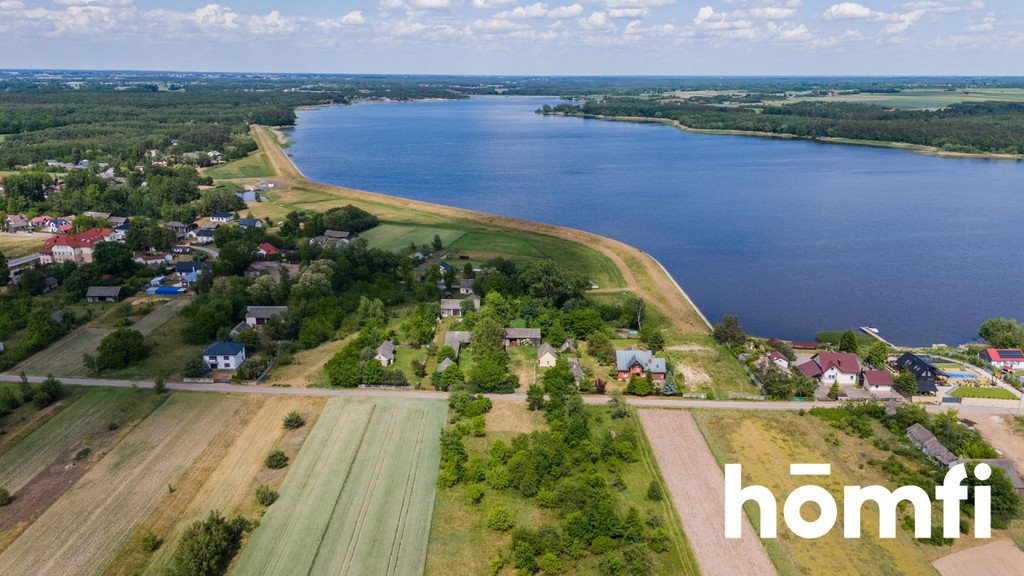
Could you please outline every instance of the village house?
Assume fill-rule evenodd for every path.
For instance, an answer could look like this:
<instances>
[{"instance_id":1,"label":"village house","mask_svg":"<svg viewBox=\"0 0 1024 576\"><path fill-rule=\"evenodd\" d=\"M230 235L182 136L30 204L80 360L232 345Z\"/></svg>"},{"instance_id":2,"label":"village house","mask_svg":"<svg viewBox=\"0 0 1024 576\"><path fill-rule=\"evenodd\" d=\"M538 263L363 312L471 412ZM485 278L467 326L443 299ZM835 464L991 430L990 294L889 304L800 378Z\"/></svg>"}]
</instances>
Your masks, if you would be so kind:
<instances>
[{"instance_id":1,"label":"village house","mask_svg":"<svg viewBox=\"0 0 1024 576\"><path fill-rule=\"evenodd\" d=\"M44 264L61 263L68 261L79 263L88 263L92 262L93 251L96 244L110 240L113 234L112 229L92 229L81 233L64 236L50 237L45 243L40 253L40 263Z\"/></svg>"},{"instance_id":2,"label":"village house","mask_svg":"<svg viewBox=\"0 0 1024 576\"><path fill-rule=\"evenodd\" d=\"M896 363L899 367L912 373L916 377L918 393L923 395L934 394L938 392L937 384L943 372L933 364L930 357L906 352L897 359Z\"/></svg>"},{"instance_id":3,"label":"village house","mask_svg":"<svg viewBox=\"0 0 1024 576\"><path fill-rule=\"evenodd\" d=\"M916 423L907 428L906 433L912 444L916 447L922 450L924 454L938 462L942 468L949 468L960 463L956 456L937 439L929 430L919 423Z\"/></svg>"},{"instance_id":4,"label":"village house","mask_svg":"<svg viewBox=\"0 0 1024 576\"><path fill-rule=\"evenodd\" d=\"M855 385L860 371L859 359L856 354L839 352L821 352L813 356L809 362L798 365L797 369L807 377L817 379L823 384Z\"/></svg>"},{"instance_id":5,"label":"village house","mask_svg":"<svg viewBox=\"0 0 1024 576\"><path fill-rule=\"evenodd\" d=\"M217 211L210 215L209 220L216 223L221 224L228 223L234 220L234 215L230 213Z\"/></svg>"},{"instance_id":6,"label":"village house","mask_svg":"<svg viewBox=\"0 0 1024 576\"><path fill-rule=\"evenodd\" d=\"M616 367L618 380L623 381L629 380L634 375L644 379L649 373L655 382L664 381L667 373L666 362L664 358L655 356L650 350L630 349L616 350Z\"/></svg>"},{"instance_id":7,"label":"village house","mask_svg":"<svg viewBox=\"0 0 1024 576\"><path fill-rule=\"evenodd\" d=\"M200 228L189 233L190 237L194 238L194 243L202 245L212 243L215 239L215 229L211 228Z\"/></svg>"},{"instance_id":8,"label":"village house","mask_svg":"<svg viewBox=\"0 0 1024 576\"><path fill-rule=\"evenodd\" d=\"M123 242L126 238L127 233L131 227L127 222L122 224L118 225L113 228L112 241Z\"/></svg>"},{"instance_id":9,"label":"village house","mask_svg":"<svg viewBox=\"0 0 1024 576\"><path fill-rule=\"evenodd\" d=\"M280 283L286 270L290 279L294 280L299 276L300 267L298 264L294 264L271 261L258 261L252 263L246 270L244 274L245 278L255 278L264 275L270 276L276 283Z\"/></svg>"},{"instance_id":10,"label":"village house","mask_svg":"<svg viewBox=\"0 0 1024 576\"><path fill-rule=\"evenodd\" d=\"M280 253L280 250L268 242L264 242L259 245L256 250L256 255L264 258L270 256Z\"/></svg>"},{"instance_id":11,"label":"village house","mask_svg":"<svg viewBox=\"0 0 1024 576\"><path fill-rule=\"evenodd\" d=\"M254 326L266 324L272 317L282 314L288 311L288 306L247 306L246 321L250 326Z\"/></svg>"},{"instance_id":12,"label":"village house","mask_svg":"<svg viewBox=\"0 0 1024 576\"><path fill-rule=\"evenodd\" d=\"M150 267L156 267L169 264L173 259L171 254L160 252L153 253L140 253L133 258L134 262Z\"/></svg>"},{"instance_id":13,"label":"village house","mask_svg":"<svg viewBox=\"0 0 1024 576\"><path fill-rule=\"evenodd\" d=\"M462 347L470 344L471 342L472 333L468 331L449 331L445 333L443 342L445 346L451 347L455 352L456 356L459 355Z\"/></svg>"},{"instance_id":14,"label":"village house","mask_svg":"<svg viewBox=\"0 0 1024 576\"><path fill-rule=\"evenodd\" d=\"M579 387L581 382L585 376L584 372L577 357L573 356L568 359L569 367L574 379L576 386Z\"/></svg>"},{"instance_id":15,"label":"village house","mask_svg":"<svg viewBox=\"0 0 1024 576\"><path fill-rule=\"evenodd\" d=\"M60 283L57 278L52 276L48 276L44 281L43 292L44 294L49 293L55 290L59 287Z\"/></svg>"},{"instance_id":16,"label":"village house","mask_svg":"<svg viewBox=\"0 0 1024 576\"><path fill-rule=\"evenodd\" d=\"M190 246L182 244L172 246L172 253L177 254L190 254L193 252L193 248Z\"/></svg>"},{"instance_id":17,"label":"village house","mask_svg":"<svg viewBox=\"0 0 1024 576\"><path fill-rule=\"evenodd\" d=\"M458 286L458 290L460 294L465 295L473 295L474 293L473 287L475 280L467 278L459 279Z\"/></svg>"},{"instance_id":18,"label":"village house","mask_svg":"<svg viewBox=\"0 0 1024 576\"><path fill-rule=\"evenodd\" d=\"M537 357L539 366L549 368L554 366L557 362L558 356L554 348L549 344L545 342L538 347L537 352Z\"/></svg>"},{"instance_id":19,"label":"village house","mask_svg":"<svg viewBox=\"0 0 1024 576\"><path fill-rule=\"evenodd\" d=\"M886 393L891 392L894 383L892 376L888 371L880 370L865 370L861 375L861 384L865 390L874 393Z\"/></svg>"},{"instance_id":20,"label":"village house","mask_svg":"<svg viewBox=\"0 0 1024 576\"><path fill-rule=\"evenodd\" d=\"M469 302L473 310L479 310L481 301L478 296L474 296L466 299L442 299L440 305L442 318L459 317L463 317L463 302Z\"/></svg>"},{"instance_id":21,"label":"village house","mask_svg":"<svg viewBox=\"0 0 1024 576\"><path fill-rule=\"evenodd\" d=\"M386 340L375 350L374 357L380 364L386 367L392 365L395 360L395 346L391 340Z\"/></svg>"},{"instance_id":22,"label":"village house","mask_svg":"<svg viewBox=\"0 0 1024 576\"><path fill-rule=\"evenodd\" d=\"M230 341L217 341L205 349L202 354L205 361L211 370L224 370L235 371L246 360L246 350L245 346L239 343Z\"/></svg>"},{"instance_id":23,"label":"village house","mask_svg":"<svg viewBox=\"0 0 1024 576\"><path fill-rule=\"evenodd\" d=\"M32 218L29 222L29 229L35 229L41 227L45 228L47 223L53 220L53 217L48 215L43 215Z\"/></svg>"},{"instance_id":24,"label":"village house","mask_svg":"<svg viewBox=\"0 0 1024 576\"><path fill-rule=\"evenodd\" d=\"M776 350L772 350L767 354L756 360L754 363L755 368L762 372L766 371L771 367L776 367L784 373L788 375L792 373L788 359L782 354Z\"/></svg>"},{"instance_id":25,"label":"village house","mask_svg":"<svg viewBox=\"0 0 1024 576\"><path fill-rule=\"evenodd\" d=\"M1024 352L1020 349L1009 349L989 348L981 351L980 355L981 359L990 362L997 368L1005 372L1014 372L1024 370Z\"/></svg>"},{"instance_id":26,"label":"village house","mask_svg":"<svg viewBox=\"0 0 1024 576\"><path fill-rule=\"evenodd\" d=\"M331 247L336 248L350 243L351 239L351 234L346 231L326 230L323 234L315 237L310 240L310 243L326 247Z\"/></svg>"},{"instance_id":27,"label":"village house","mask_svg":"<svg viewBox=\"0 0 1024 576\"><path fill-rule=\"evenodd\" d=\"M254 218L243 218L238 220L238 224L241 229L262 228L264 223L258 219Z\"/></svg>"},{"instance_id":28,"label":"village house","mask_svg":"<svg viewBox=\"0 0 1024 576\"><path fill-rule=\"evenodd\" d=\"M191 227L190 225L177 221L170 221L165 224L165 227L171 230L175 234L176 240L181 240L187 236L190 231Z\"/></svg>"},{"instance_id":29,"label":"village house","mask_svg":"<svg viewBox=\"0 0 1024 576\"><path fill-rule=\"evenodd\" d=\"M191 273L201 272L212 268L212 264L208 261L193 260L174 263L174 268L176 273L182 276Z\"/></svg>"},{"instance_id":30,"label":"village house","mask_svg":"<svg viewBox=\"0 0 1024 576\"><path fill-rule=\"evenodd\" d=\"M576 342L572 339L567 339L562 344L559 349L559 353L569 352L573 354L577 354L577 349Z\"/></svg>"},{"instance_id":31,"label":"village house","mask_svg":"<svg viewBox=\"0 0 1024 576\"><path fill-rule=\"evenodd\" d=\"M435 370L436 373L441 373L445 371L449 367L456 364L451 359L446 357L439 362Z\"/></svg>"},{"instance_id":32,"label":"village house","mask_svg":"<svg viewBox=\"0 0 1024 576\"><path fill-rule=\"evenodd\" d=\"M30 223L27 217L22 214L15 214L6 216L6 223L7 231L13 233L25 231L29 229Z\"/></svg>"},{"instance_id":33,"label":"village house","mask_svg":"<svg viewBox=\"0 0 1024 576\"><path fill-rule=\"evenodd\" d=\"M505 328L504 333L504 338L503 343L505 347L514 346L540 346L541 342L541 330L538 328Z\"/></svg>"},{"instance_id":34,"label":"village house","mask_svg":"<svg viewBox=\"0 0 1024 576\"><path fill-rule=\"evenodd\" d=\"M117 216L111 215L106 219L112 226L117 227L125 225L129 223L129 217Z\"/></svg>"},{"instance_id":35,"label":"village house","mask_svg":"<svg viewBox=\"0 0 1024 576\"><path fill-rule=\"evenodd\" d=\"M123 288L119 286L93 286L88 288L86 296L87 302L93 303L104 302L116 302L120 300L123 294Z\"/></svg>"}]
</instances>

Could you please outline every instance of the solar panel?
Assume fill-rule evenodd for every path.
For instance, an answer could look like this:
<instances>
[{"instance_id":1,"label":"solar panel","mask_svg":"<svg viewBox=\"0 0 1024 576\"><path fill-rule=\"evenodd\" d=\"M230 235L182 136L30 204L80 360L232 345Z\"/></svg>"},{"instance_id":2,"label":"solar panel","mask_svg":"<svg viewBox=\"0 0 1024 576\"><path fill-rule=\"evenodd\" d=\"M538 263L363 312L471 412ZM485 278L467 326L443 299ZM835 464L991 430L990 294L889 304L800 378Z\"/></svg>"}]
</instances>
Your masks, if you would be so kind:
<instances>
[{"instance_id":1,"label":"solar panel","mask_svg":"<svg viewBox=\"0 0 1024 576\"><path fill-rule=\"evenodd\" d=\"M1024 354L1021 350L1015 349L1009 349L1007 350L1000 350L999 355L1003 358L1019 358L1024 359Z\"/></svg>"}]
</instances>

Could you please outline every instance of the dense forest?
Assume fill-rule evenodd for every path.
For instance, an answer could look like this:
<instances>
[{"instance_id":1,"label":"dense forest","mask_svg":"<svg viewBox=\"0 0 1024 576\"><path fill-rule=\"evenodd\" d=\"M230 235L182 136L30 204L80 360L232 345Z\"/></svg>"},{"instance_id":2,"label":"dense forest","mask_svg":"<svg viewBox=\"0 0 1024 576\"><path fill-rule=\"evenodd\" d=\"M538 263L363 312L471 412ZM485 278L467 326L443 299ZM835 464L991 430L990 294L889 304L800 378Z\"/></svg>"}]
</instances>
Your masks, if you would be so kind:
<instances>
[{"instance_id":1,"label":"dense forest","mask_svg":"<svg viewBox=\"0 0 1024 576\"><path fill-rule=\"evenodd\" d=\"M543 112L575 115L652 118L675 120L687 127L699 129L751 131L814 138L844 138L857 140L895 142L934 147L951 152L1024 154L1024 104L1003 102L958 103L939 110L895 110L868 104L820 102L801 102L778 106L749 107L741 106L720 106L698 101L663 101L628 98L613 98L600 101L588 101L581 105L565 104L543 109Z\"/></svg>"}]
</instances>

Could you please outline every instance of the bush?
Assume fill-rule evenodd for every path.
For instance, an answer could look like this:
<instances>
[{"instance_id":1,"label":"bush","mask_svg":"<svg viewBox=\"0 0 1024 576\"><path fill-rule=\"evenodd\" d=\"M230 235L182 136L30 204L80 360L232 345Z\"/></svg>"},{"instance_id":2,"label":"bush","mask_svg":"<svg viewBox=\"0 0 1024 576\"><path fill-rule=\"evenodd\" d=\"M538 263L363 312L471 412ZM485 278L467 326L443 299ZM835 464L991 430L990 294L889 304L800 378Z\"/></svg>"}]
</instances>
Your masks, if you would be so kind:
<instances>
[{"instance_id":1,"label":"bush","mask_svg":"<svg viewBox=\"0 0 1024 576\"><path fill-rule=\"evenodd\" d=\"M256 499L259 504L266 507L271 506L277 499L279 495L277 491L273 490L269 485L262 484L256 488Z\"/></svg>"},{"instance_id":2,"label":"bush","mask_svg":"<svg viewBox=\"0 0 1024 576\"><path fill-rule=\"evenodd\" d=\"M283 427L290 430L301 428L306 424L306 420L296 411L291 411L283 418Z\"/></svg>"},{"instance_id":3,"label":"bush","mask_svg":"<svg viewBox=\"0 0 1024 576\"><path fill-rule=\"evenodd\" d=\"M144 341L144 337L138 330L122 328L104 337L99 344L95 360L96 368L100 370L107 369L118 369L127 367L145 358L149 352Z\"/></svg>"},{"instance_id":4,"label":"bush","mask_svg":"<svg viewBox=\"0 0 1024 576\"><path fill-rule=\"evenodd\" d=\"M229 521L216 511L212 511L206 520L197 521L186 529L174 554L169 572L173 576L216 576L222 574L237 551L242 537L252 527L249 521L237 516Z\"/></svg>"},{"instance_id":5,"label":"bush","mask_svg":"<svg viewBox=\"0 0 1024 576\"><path fill-rule=\"evenodd\" d=\"M590 549L591 553L595 555L601 555L613 550L616 546L615 540L610 537L605 535L600 535L591 542Z\"/></svg>"},{"instance_id":6,"label":"bush","mask_svg":"<svg viewBox=\"0 0 1024 576\"><path fill-rule=\"evenodd\" d=\"M12 503L15 498L10 494L8 490L4 488L0 488L0 507L6 506Z\"/></svg>"},{"instance_id":7,"label":"bush","mask_svg":"<svg viewBox=\"0 0 1024 576\"><path fill-rule=\"evenodd\" d=\"M155 534L150 530L146 530L140 537L140 547L144 552L151 553L157 550L162 543L161 539L157 538Z\"/></svg>"},{"instance_id":8,"label":"bush","mask_svg":"<svg viewBox=\"0 0 1024 576\"><path fill-rule=\"evenodd\" d=\"M512 529L515 524L515 520L511 511L504 504L496 504L491 506L488 510L486 519L488 528L497 531L506 532Z\"/></svg>"},{"instance_id":9,"label":"bush","mask_svg":"<svg viewBox=\"0 0 1024 576\"><path fill-rule=\"evenodd\" d=\"M163 375L157 375L154 381L154 392L157 394L164 394L167 390L165 379Z\"/></svg>"},{"instance_id":10,"label":"bush","mask_svg":"<svg viewBox=\"0 0 1024 576\"><path fill-rule=\"evenodd\" d=\"M479 504L482 500L485 494L485 491L482 485L476 483L467 485L466 490L467 496L471 503L475 504Z\"/></svg>"},{"instance_id":11,"label":"bush","mask_svg":"<svg viewBox=\"0 0 1024 576\"><path fill-rule=\"evenodd\" d=\"M630 408L624 399L621 393L617 392L613 392L610 396L607 404L611 418L614 419L620 419L629 416L630 412Z\"/></svg>"},{"instance_id":12,"label":"bush","mask_svg":"<svg viewBox=\"0 0 1024 576\"><path fill-rule=\"evenodd\" d=\"M661 485L657 480L652 480L650 484L647 492L647 496L649 500L654 501L662 501L663 495Z\"/></svg>"},{"instance_id":13,"label":"bush","mask_svg":"<svg viewBox=\"0 0 1024 576\"><path fill-rule=\"evenodd\" d=\"M33 401L34 404L39 410L61 399L64 395L64 391L61 382L49 375L40 385L34 394Z\"/></svg>"},{"instance_id":14,"label":"bush","mask_svg":"<svg viewBox=\"0 0 1024 576\"><path fill-rule=\"evenodd\" d=\"M189 357L186 361L182 371L182 375L187 378L200 378L206 375L209 371L209 366L205 361L201 355L195 355Z\"/></svg>"},{"instance_id":15,"label":"bush","mask_svg":"<svg viewBox=\"0 0 1024 576\"><path fill-rule=\"evenodd\" d=\"M282 469L288 465L289 459L281 450L274 450L266 456L264 463L268 469Z\"/></svg>"}]
</instances>

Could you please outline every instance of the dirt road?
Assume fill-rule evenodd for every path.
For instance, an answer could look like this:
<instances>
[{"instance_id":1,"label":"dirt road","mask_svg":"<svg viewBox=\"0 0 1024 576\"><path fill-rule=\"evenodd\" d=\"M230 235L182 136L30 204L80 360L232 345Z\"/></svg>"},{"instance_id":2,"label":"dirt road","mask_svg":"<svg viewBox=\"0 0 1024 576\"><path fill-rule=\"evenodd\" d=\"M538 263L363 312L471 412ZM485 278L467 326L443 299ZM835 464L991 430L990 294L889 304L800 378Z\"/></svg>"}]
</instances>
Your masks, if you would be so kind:
<instances>
[{"instance_id":1,"label":"dirt road","mask_svg":"<svg viewBox=\"0 0 1024 576\"><path fill-rule=\"evenodd\" d=\"M763 576L777 573L748 520L744 518L742 539L725 539L724 534L724 475L689 412L670 410L640 410L638 413L683 524L685 530L704 576Z\"/></svg>"}]
</instances>

